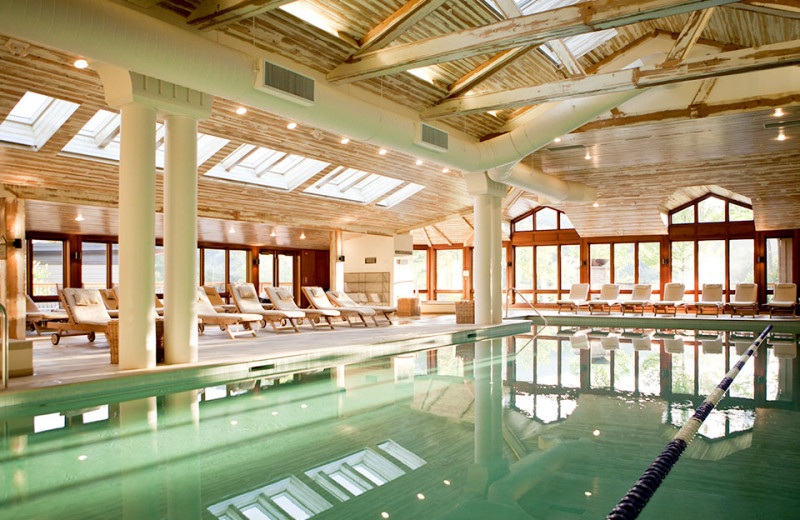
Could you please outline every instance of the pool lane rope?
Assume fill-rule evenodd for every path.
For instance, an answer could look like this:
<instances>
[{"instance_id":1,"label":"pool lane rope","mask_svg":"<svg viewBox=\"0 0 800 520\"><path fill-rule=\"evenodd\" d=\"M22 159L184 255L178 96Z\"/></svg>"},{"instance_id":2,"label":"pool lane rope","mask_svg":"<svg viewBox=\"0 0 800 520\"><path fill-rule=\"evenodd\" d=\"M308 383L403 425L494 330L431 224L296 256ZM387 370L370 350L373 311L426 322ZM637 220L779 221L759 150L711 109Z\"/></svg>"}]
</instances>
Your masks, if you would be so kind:
<instances>
[{"instance_id":1,"label":"pool lane rope","mask_svg":"<svg viewBox=\"0 0 800 520\"><path fill-rule=\"evenodd\" d=\"M628 520L637 518L694 437L702 424L727 391L742 368L759 347L765 340L773 325L769 324L761 333L716 387L696 410L694 414L684 425L634 485L607 516L605 520Z\"/></svg>"}]
</instances>

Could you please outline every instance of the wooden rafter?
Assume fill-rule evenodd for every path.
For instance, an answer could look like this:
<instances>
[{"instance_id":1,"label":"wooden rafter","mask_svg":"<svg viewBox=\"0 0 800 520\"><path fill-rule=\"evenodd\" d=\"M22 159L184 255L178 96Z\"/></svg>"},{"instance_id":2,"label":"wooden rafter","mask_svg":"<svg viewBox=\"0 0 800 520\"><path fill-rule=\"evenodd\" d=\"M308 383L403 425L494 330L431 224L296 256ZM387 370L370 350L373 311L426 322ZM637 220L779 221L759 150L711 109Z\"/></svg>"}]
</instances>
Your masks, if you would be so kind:
<instances>
[{"instance_id":1,"label":"wooden rafter","mask_svg":"<svg viewBox=\"0 0 800 520\"><path fill-rule=\"evenodd\" d=\"M718 78L708 78L701 82L701 84L698 90L690 104L690 106L694 106L698 105L705 104L706 101Z\"/></svg>"},{"instance_id":2,"label":"wooden rafter","mask_svg":"<svg viewBox=\"0 0 800 520\"><path fill-rule=\"evenodd\" d=\"M586 72L563 41L558 39L547 42L547 45L558 58L564 68L564 70L569 77L579 77L586 76Z\"/></svg>"},{"instance_id":3,"label":"wooden rafter","mask_svg":"<svg viewBox=\"0 0 800 520\"><path fill-rule=\"evenodd\" d=\"M427 230L427 227L424 227L422 228L427 242L428 246L432 246L433 244L429 234Z\"/></svg>"},{"instance_id":4,"label":"wooden rafter","mask_svg":"<svg viewBox=\"0 0 800 520\"><path fill-rule=\"evenodd\" d=\"M536 47L529 46L511 49L499 53L480 65L457 80L449 86L448 97L455 97L467 92L493 75L509 64Z\"/></svg>"},{"instance_id":5,"label":"wooden rafter","mask_svg":"<svg viewBox=\"0 0 800 520\"><path fill-rule=\"evenodd\" d=\"M409 0L408 2L372 29L359 41L360 47L356 55L375 50L385 47L412 26L440 7L447 0Z\"/></svg>"},{"instance_id":6,"label":"wooden rafter","mask_svg":"<svg viewBox=\"0 0 800 520\"><path fill-rule=\"evenodd\" d=\"M200 29L216 29L236 22L240 20L258 15L286 4L294 0L203 0L186 19L188 23Z\"/></svg>"},{"instance_id":7,"label":"wooden rafter","mask_svg":"<svg viewBox=\"0 0 800 520\"><path fill-rule=\"evenodd\" d=\"M665 60L664 64L670 64L686 60L691 52L714 12L716 8L710 8L702 11L695 11L691 13L687 22Z\"/></svg>"},{"instance_id":8,"label":"wooden rafter","mask_svg":"<svg viewBox=\"0 0 800 520\"><path fill-rule=\"evenodd\" d=\"M752 1L744 1L728 6L731 8L764 14L781 17L800 20L800 4L795 0L778 0L768 1L754 0Z\"/></svg>"},{"instance_id":9,"label":"wooden rafter","mask_svg":"<svg viewBox=\"0 0 800 520\"><path fill-rule=\"evenodd\" d=\"M430 226L445 240L448 245L453 245L452 241L435 225Z\"/></svg>"},{"instance_id":10,"label":"wooden rafter","mask_svg":"<svg viewBox=\"0 0 800 520\"><path fill-rule=\"evenodd\" d=\"M464 210L441 217L418 223L408 228L399 228L394 230L394 234L406 234L414 230L431 226L450 219L468 215L473 213L473 209L469 208Z\"/></svg>"},{"instance_id":11,"label":"wooden rafter","mask_svg":"<svg viewBox=\"0 0 800 520\"><path fill-rule=\"evenodd\" d=\"M516 47L541 44L554 39L680 14L734 2L734 0L643 0L621 3L615 0L595 0L534 14L501 21L479 27L462 30L431 38L378 50L354 57L337 67L328 74L328 80L338 82L350 82L398 72L410 69L504 50Z\"/></svg>"},{"instance_id":12,"label":"wooden rafter","mask_svg":"<svg viewBox=\"0 0 800 520\"><path fill-rule=\"evenodd\" d=\"M471 231L474 230L473 226L466 217L462 215L461 218L463 221Z\"/></svg>"},{"instance_id":13,"label":"wooden rafter","mask_svg":"<svg viewBox=\"0 0 800 520\"><path fill-rule=\"evenodd\" d=\"M507 214L510 208L515 204L525 195L525 191L521 189L516 187L512 187L506 197L503 201L502 206L502 210L504 214Z\"/></svg>"},{"instance_id":14,"label":"wooden rafter","mask_svg":"<svg viewBox=\"0 0 800 520\"><path fill-rule=\"evenodd\" d=\"M580 78L571 79L535 86L445 100L421 113L422 117L428 119L453 115L463 115L517 107L547 102L670 84L675 83L787 66L800 63L800 39L768 45L721 53L709 58L690 60L671 66L627 69Z\"/></svg>"}]
</instances>

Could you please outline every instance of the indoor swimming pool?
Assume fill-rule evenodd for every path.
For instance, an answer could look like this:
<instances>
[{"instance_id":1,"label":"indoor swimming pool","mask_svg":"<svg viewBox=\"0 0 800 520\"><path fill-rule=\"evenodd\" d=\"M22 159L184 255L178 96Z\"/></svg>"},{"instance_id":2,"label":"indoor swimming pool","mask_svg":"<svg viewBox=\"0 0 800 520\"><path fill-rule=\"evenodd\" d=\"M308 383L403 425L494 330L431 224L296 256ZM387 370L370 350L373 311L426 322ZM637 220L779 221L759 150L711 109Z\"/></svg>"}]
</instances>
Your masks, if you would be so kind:
<instances>
[{"instance_id":1,"label":"indoor swimming pool","mask_svg":"<svg viewBox=\"0 0 800 520\"><path fill-rule=\"evenodd\" d=\"M535 337L529 334L380 357L349 364L324 364L266 377L219 382L192 390L84 402L11 407L0 411L3 438L0 453L0 518L249 519L361 519L514 518L559 519L604 518L753 341L754 333L683 330L626 330L547 327ZM797 335L773 333L747 364L640 517L655 518L795 518L800 507L800 465Z\"/></svg>"}]
</instances>

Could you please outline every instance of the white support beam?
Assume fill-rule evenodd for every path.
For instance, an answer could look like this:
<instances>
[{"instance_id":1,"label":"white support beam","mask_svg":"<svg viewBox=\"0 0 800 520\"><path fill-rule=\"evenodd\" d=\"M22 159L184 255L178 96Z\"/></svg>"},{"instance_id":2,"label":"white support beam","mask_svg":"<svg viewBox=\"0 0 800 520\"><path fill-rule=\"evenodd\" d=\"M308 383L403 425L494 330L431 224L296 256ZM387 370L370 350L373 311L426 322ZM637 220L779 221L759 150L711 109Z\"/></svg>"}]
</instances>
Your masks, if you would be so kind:
<instances>
[{"instance_id":1,"label":"white support beam","mask_svg":"<svg viewBox=\"0 0 800 520\"><path fill-rule=\"evenodd\" d=\"M671 66L627 69L580 78L565 80L542 85L445 100L421 113L424 120L453 115L463 115L511 108L547 102L657 86L794 65L800 63L800 39L768 45L720 53L712 57L690 60Z\"/></svg>"},{"instance_id":2,"label":"white support beam","mask_svg":"<svg viewBox=\"0 0 800 520\"><path fill-rule=\"evenodd\" d=\"M714 12L716 8L710 8L702 11L695 11L690 14L688 22L684 27L670 52L665 60L664 64L670 64L683 61L687 59Z\"/></svg>"},{"instance_id":3,"label":"white support beam","mask_svg":"<svg viewBox=\"0 0 800 520\"><path fill-rule=\"evenodd\" d=\"M294 0L203 0L186 19L189 24L200 29L216 29L236 22L243 19L255 16L289 3Z\"/></svg>"},{"instance_id":4,"label":"white support beam","mask_svg":"<svg viewBox=\"0 0 800 520\"><path fill-rule=\"evenodd\" d=\"M574 5L463 30L423 40L366 53L338 66L328 74L328 80L343 83L366 79L424 66L496 52L516 47L541 44L551 40L689 12L732 3L736 0L640 0L621 3L615 0L595 0Z\"/></svg>"},{"instance_id":5,"label":"white support beam","mask_svg":"<svg viewBox=\"0 0 800 520\"><path fill-rule=\"evenodd\" d=\"M729 6L730 8L792 19L800 20L800 3L796 0L790 0L754 1L743 1Z\"/></svg>"},{"instance_id":6,"label":"white support beam","mask_svg":"<svg viewBox=\"0 0 800 520\"><path fill-rule=\"evenodd\" d=\"M586 72L563 41L559 39L548 42L547 45L559 59L566 73L570 77L581 77L586 76Z\"/></svg>"},{"instance_id":7,"label":"white support beam","mask_svg":"<svg viewBox=\"0 0 800 520\"><path fill-rule=\"evenodd\" d=\"M514 0L495 0L495 3L500 10L506 18L513 18L517 17L522 16L522 12L519 7Z\"/></svg>"},{"instance_id":8,"label":"white support beam","mask_svg":"<svg viewBox=\"0 0 800 520\"><path fill-rule=\"evenodd\" d=\"M443 4L447 0L409 0L408 2L383 21L368 32L359 42L360 48L355 55L357 56L366 52L383 48L400 36L409 28L430 14Z\"/></svg>"}]
</instances>

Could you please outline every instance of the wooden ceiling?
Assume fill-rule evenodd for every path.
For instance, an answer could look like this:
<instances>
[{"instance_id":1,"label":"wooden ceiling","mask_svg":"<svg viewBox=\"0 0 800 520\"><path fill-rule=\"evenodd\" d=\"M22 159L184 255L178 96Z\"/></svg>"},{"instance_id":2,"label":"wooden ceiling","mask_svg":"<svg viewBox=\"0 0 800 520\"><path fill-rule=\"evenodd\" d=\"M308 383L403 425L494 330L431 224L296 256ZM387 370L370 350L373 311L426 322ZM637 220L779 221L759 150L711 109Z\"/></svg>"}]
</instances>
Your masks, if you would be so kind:
<instances>
[{"instance_id":1,"label":"wooden ceiling","mask_svg":"<svg viewBox=\"0 0 800 520\"><path fill-rule=\"evenodd\" d=\"M442 173L442 165L415 165L416 158L394 152L379 157L375 145L354 142L342 147L338 136L310 127L287 131L284 119L252 108L245 117L234 115L235 103L216 98L211 118L200 123L200 131L233 140L200 168L199 213L202 217L321 231L335 229L386 234L414 230L415 243L462 243L471 233L470 199L458 172ZM564 137L560 145L577 147L562 151L540 150L525 159L549 174L595 186L599 191L601 205L560 203L582 236L608 235L610 221L618 234L665 233L659 210L680 187L715 185L753 200L757 229L800 228L800 195L794 187L800 179L799 126L786 127L787 141L774 141L777 130L763 127L775 121L767 107L783 106L786 111L785 121L800 119L798 85L788 85L790 95L768 100L750 99L716 112L699 102L680 110L627 117L613 112ZM184 0L118 0L122 4L188 30L215 31L278 54L327 75L367 54L501 22L517 14L496 8L509 2L418 0L300 0L292 4L310 9L329 21L335 36L276 6L289 2ZM26 56L15 55L6 45L8 38L0 35L0 117L4 117L27 89L81 103L81 107L43 149L35 151L0 146L0 181L25 198L83 206L116 207L117 165L59 155L61 148L105 102L98 77L90 71L71 68L72 55L31 44ZM720 2L702 26L689 11L616 27L617 35L576 60L574 65L559 67L537 48L522 52L469 91L476 94L543 85L594 72L641 41L663 33L686 44L682 31L693 23L700 43L724 51L800 40L800 8L791 0ZM207 178L202 174L243 142L255 144L423 184L426 189L392 209L333 201L300 193L304 186L290 193ZM356 81L355 87L395 101L419 113L448 97L453 87L506 53L488 50L429 66L432 83L402 71ZM482 140L510 130L526 112L524 108L445 117L441 121ZM508 218L546 201L512 189L504 207ZM382 42L372 36L410 12L409 25ZM601 13L616 2L600 0L590 3ZM163 188L159 174L157 191L160 202ZM232 8L214 14L216 5ZM583 158L588 149L592 160Z\"/></svg>"}]
</instances>

